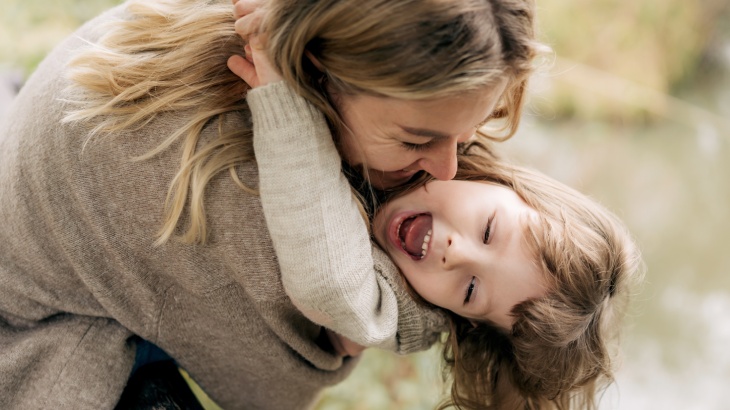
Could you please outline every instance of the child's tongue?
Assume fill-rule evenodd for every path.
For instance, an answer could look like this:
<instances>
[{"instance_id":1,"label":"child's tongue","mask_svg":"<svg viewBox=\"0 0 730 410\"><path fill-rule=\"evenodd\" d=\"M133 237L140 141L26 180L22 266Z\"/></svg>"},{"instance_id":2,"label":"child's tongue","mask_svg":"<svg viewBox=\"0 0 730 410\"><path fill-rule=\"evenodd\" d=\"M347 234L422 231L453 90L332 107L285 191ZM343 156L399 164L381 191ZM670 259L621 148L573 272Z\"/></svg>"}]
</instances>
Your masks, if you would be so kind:
<instances>
[{"instance_id":1,"label":"child's tongue","mask_svg":"<svg viewBox=\"0 0 730 410\"><path fill-rule=\"evenodd\" d=\"M401 241L405 244L404 249L410 254L414 256L421 256L425 236L432 227L432 216L428 214L420 214L406 220L401 225L399 234Z\"/></svg>"}]
</instances>

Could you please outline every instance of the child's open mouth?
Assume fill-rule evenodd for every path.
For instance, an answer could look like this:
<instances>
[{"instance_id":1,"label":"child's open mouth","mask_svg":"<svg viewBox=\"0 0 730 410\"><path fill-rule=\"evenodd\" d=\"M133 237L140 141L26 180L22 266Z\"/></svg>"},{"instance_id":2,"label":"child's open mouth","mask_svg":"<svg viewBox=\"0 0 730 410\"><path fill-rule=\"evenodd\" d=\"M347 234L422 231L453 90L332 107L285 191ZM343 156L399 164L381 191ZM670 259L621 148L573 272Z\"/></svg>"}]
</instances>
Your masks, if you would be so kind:
<instances>
[{"instance_id":1,"label":"child's open mouth","mask_svg":"<svg viewBox=\"0 0 730 410\"><path fill-rule=\"evenodd\" d=\"M396 230L396 235L402 249L415 260L423 259L427 254L432 233L432 217L430 214L422 213L413 215L401 221Z\"/></svg>"}]
</instances>

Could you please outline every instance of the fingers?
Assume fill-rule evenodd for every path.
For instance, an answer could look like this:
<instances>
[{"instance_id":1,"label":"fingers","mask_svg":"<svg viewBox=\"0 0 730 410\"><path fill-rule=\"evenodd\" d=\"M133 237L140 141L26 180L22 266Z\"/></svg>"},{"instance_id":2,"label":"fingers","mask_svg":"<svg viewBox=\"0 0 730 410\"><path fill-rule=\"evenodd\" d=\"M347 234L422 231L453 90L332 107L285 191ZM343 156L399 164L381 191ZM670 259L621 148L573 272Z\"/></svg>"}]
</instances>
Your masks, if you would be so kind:
<instances>
[{"instance_id":1,"label":"fingers","mask_svg":"<svg viewBox=\"0 0 730 410\"><path fill-rule=\"evenodd\" d=\"M264 48L265 39L262 39L260 35L256 35L251 37L247 48L245 48L247 57L251 56L255 67L258 79L260 85L264 85L270 83L283 80L279 72L270 61Z\"/></svg>"},{"instance_id":2,"label":"fingers","mask_svg":"<svg viewBox=\"0 0 730 410\"><path fill-rule=\"evenodd\" d=\"M244 57L252 64L254 64L253 53L252 49L249 43L244 46L244 53L245 53Z\"/></svg>"},{"instance_id":3,"label":"fingers","mask_svg":"<svg viewBox=\"0 0 730 410\"><path fill-rule=\"evenodd\" d=\"M237 55L229 57L227 64L228 68L236 75L246 82L250 87L254 88L260 85L255 67L249 60Z\"/></svg>"},{"instance_id":4,"label":"fingers","mask_svg":"<svg viewBox=\"0 0 730 410\"><path fill-rule=\"evenodd\" d=\"M258 34L261 23L261 13L253 13L255 14L250 14L237 19L235 23L235 30L237 34L245 40L253 35Z\"/></svg>"},{"instance_id":5,"label":"fingers","mask_svg":"<svg viewBox=\"0 0 730 410\"><path fill-rule=\"evenodd\" d=\"M234 18L238 19L242 17L253 13L263 8L263 3L259 0L233 0L234 8Z\"/></svg>"},{"instance_id":6,"label":"fingers","mask_svg":"<svg viewBox=\"0 0 730 410\"><path fill-rule=\"evenodd\" d=\"M266 55L264 49L265 38L260 30L265 13L265 5L263 0L232 0L234 6L235 28L236 33L248 44L244 47L245 57L233 56L228 60L228 66L230 70L254 88L272 82L282 80L277 70L273 68Z\"/></svg>"},{"instance_id":7,"label":"fingers","mask_svg":"<svg viewBox=\"0 0 730 410\"><path fill-rule=\"evenodd\" d=\"M247 40L249 36L254 35L259 33L265 13L265 6L262 0L234 0L234 16L236 20L235 25L235 32L245 40Z\"/></svg>"},{"instance_id":8,"label":"fingers","mask_svg":"<svg viewBox=\"0 0 730 410\"><path fill-rule=\"evenodd\" d=\"M260 51L264 49L263 40L260 35L253 35L249 40L249 42L245 45L244 50L248 53L253 53L253 50Z\"/></svg>"},{"instance_id":9,"label":"fingers","mask_svg":"<svg viewBox=\"0 0 730 410\"><path fill-rule=\"evenodd\" d=\"M335 352L336 353L341 356L350 356L355 357L360 355L366 348L333 331L325 328L325 331Z\"/></svg>"},{"instance_id":10,"label":"fingers","mask_svg":"<svg viewBox=\"0 0 730 410\"><path fill-rule=\"evenodd\" d=\"M342 346L347 356L356 357L360 355L366 348L342 336Z\"/></svg>"}]
</instances>

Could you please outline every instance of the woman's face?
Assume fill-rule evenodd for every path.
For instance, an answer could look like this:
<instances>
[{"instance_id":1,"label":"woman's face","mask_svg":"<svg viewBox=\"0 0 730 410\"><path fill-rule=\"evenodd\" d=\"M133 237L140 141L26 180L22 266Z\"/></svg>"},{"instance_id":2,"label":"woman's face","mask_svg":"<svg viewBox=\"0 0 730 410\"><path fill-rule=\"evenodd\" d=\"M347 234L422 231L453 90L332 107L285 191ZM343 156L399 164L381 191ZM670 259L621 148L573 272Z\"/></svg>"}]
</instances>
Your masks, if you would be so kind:
<instances>
[{"instance_id":1,"label":"woman's face","mask_svg":"<svg viewBox=\"0 0 730 410\"><path fill-rule=\"evenodd\" d=\"M530 251L525 238L525 227L531 218L537 218L536 211L523 202L515 192L505 187L487 182L453 181L435 181L387 203L375 217L373 230L377 241L396 263L411 286L421 297L433 304L475 321L488 320L507 330L511 329L513 321L510 312L515 305L530 298L541 297L545 292L541 272L535 255Z\"/></svg>"},{"instance_id":2,"label":"woman's face","mask_svg":"<svg viewBox=\"0 0 730 410\"><path fill-rule=\"evenodd\" d=\"M372 185L380 189L390 188L404 184L420 171L425 171L440 180L449 180L455 176L457 143L464 142L473 136L477 127L491 114L506 86L506 80L502 80L482 93L467 93L461 96L428 100L404 100L364 95L337 95L335 99L346 127L341 133L339 141L341 154L349 164L359 169L363 175L369 177Z\"/></svg>"}]
</instances>

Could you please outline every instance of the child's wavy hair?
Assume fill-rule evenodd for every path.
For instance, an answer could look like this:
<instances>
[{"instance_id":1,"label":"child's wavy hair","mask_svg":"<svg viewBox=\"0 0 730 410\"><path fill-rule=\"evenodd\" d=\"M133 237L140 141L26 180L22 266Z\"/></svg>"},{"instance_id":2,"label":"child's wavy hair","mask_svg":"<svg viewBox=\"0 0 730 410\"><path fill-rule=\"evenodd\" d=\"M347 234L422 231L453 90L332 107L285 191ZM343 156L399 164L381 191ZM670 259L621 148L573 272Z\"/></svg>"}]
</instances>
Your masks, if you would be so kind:
<instances>
[{"instance_id":1,"label":"child's wavy hair","mask_svg":"<svg viewBox=\"0 0 730 410\"><path fill-rule=\"evenodd\" d=\"M541 173L506 162L498 157L489 144L477 141L461 147L459 166L455 180L478 181L501 185L512 189L539 214L539 222L525 225L526 238L544 273L548 291L545 296L521 302L512 309L514 324L509 330L487 323L473 325L471 321L449 312L451 330L445 340L443 355L445 361L444 376L452 382L450 399L441 405L441 409L452 407L463 409L596 409L598 396L613 380L620 325L628 300L643 276L640 252L623 223L602 205L573 189ZM424 177L406 191L425 184L433 178Z\"/></svg>"}]
</instances>

